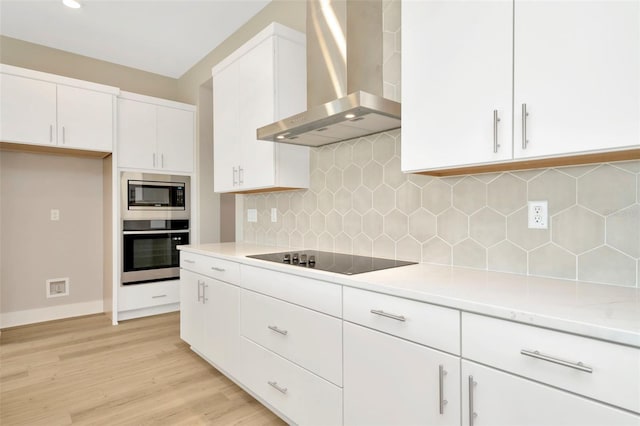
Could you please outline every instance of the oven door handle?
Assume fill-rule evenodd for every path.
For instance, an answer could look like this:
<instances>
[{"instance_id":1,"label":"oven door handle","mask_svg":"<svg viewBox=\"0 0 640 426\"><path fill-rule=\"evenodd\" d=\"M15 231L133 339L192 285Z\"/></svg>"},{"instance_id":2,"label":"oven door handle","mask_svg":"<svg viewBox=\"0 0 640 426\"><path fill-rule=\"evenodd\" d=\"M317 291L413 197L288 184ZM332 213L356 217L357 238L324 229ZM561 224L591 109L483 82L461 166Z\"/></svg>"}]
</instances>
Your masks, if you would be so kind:
<instances>
[{"instance_id":1,"label":"oven door handle","mask_svg":"<svg viewBox=\"0 0 640 426\"><path fill-rule=\"evenodd\" d=\"M189 230L155 230L153 231L123 231L123 235L140 235L161 234L172 234L185 233L189 233Z\"/></svg>"}]
</instances>

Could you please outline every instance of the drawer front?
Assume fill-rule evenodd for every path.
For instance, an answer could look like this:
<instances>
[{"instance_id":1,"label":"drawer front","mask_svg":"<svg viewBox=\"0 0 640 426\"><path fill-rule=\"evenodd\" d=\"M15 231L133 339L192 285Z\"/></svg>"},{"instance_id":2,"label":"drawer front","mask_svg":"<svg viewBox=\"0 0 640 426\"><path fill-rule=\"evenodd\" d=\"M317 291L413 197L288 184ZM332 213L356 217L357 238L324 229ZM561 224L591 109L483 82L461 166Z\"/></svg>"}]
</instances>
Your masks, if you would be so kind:
<instances>
[{"instance_id":1,"label":"drawer front","mask_svg":"<svg viewBox=\"0 0 640 426\"><path fill-rule=\"evenodd\" d=\"M624 408L640 413L640 350L634 348L517 323L463 312L462 321L462 357L485 364Z\"/></svg>"},{"instance_id":2,"label":"drawer front","mask_svg":"<svg viewBox=\"0 0 640 426\"><path fill-rule=\"evenodd\" d=\"M180 290L179 281L171 281L123 286L118 289L118 311L124 311L138 309L180 302Z\"/></svg>"},{"instance_id":3,"label":"drawer front","mask_svg":"<svg viewBox=\"0 0 640 426\"><path fill-rule=\"evenodd\" d=\"M454 354L460 355L460 311L401 298L368 291L345 287L343 291L344 303L344 319L364 326L385 332L405 339Z\"/></svg>"},{"instance_id":4,"label":"drawer front","mask_svg":"<svg viewBox=\"0 0 640 426\"><path fill-rule=\"evenodd\" d=\"M241 269L242 281L241 286L250 290L280 299L340 318L342 314L342 286L326 282L250 266L242 265Z\"/></svg>"},{"instance_id":5,"label":"drawer front","mask_svg":"<svg viewBox=\"0 0 640 426\"><path fill-rule=\"evenodd\" d=\"M237 285L240 277L240 266L238 263L213 257L181 251L180 256L180 267L215 279Z\"/></svg>"},{"instance_id":6,"label":"drawer front","mask_svg":"<svg viewBox=\"0 0 640 426\"><path fill-rule=\"evenodd\" d=\"M245 370L242 375L241 379L249 389L265 402L297 424L304 425L332 426L342 424L342 390L334 385L246 339L241 337L241 345Z\"/></svg>"},{"instance_id":7,"label":"drawer front","mask_svg":"<svg viewBox=\"0 0 640 426\"><path fill-rule=\"evenodd\" d=\"M241 331L242 335L339 386L342 386L342 320L247 290L242 290L241 297Z\"/></svg>"}]
</instances>

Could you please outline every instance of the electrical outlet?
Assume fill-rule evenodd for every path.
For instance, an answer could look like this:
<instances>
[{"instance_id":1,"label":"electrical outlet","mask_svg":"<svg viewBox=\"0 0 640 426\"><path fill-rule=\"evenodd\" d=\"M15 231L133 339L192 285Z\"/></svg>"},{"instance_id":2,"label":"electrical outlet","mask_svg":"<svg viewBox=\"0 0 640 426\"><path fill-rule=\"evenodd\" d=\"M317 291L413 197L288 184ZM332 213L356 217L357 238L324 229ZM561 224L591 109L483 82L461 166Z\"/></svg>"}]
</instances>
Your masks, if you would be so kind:
<instances>
[{"instance_id":1,"label":"electrical outlet","mask_svg":"<svg viewBox=\"0 0 640 426\"><path fill-rule=\"evenodd\" d=\"M60 217L60 211L57 209L51 209L50 212L50 220L53 221L59 221Z\"/></svg>"},{"instance_id":2,"label":"electrical outlet","mask_svg":"<svg viewBox=\"0 0 640 426\"><path fill-rule=\"evenodd\" d=\"M271 208L271 222L277 222L277 208Z\"/></svg>"},{"instance_id":3,"label":"electrical outlet","mask_svg":"<svg viewBox=\"0 0 640 426\"><path fill-rule=\"evenodd\" d=\"M247 212L247 221L250 222L257 222L257 209L248 209Z\"/></svg>"},{"instance_id":4,"label":"electrical outlet","mask_svg":"<svg viewBox=\"0 0 640 426\"><path fill-rule=\"evenodd\" d=\"M533 229L548 229L548 203L546 199L541 201L528 201L528 228Z\"/></svg>"}]
</instances>

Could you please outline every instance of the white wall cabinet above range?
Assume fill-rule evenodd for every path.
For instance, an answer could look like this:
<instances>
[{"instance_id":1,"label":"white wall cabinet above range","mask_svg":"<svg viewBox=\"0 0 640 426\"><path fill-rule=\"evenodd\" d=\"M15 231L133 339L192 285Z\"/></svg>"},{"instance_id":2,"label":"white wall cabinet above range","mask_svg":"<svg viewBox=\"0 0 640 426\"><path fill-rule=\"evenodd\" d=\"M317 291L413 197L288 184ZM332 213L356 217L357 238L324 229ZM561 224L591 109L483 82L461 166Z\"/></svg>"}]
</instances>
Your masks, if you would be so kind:
<instances>
[{"instance_id":1,"label":"white wall cabinet above range","mask_svg":"<svg viewBox=\"0 0 640 426\"><path fill-rule=\"evenodd\" d=\"M178 173L192 173L194 169L195 121L195 106L126 92L122 92L118 100L118 167L154 171Z\"/></svg>"},{"instance_id":2,"label":"white wall cabinet above range","mask_svg":"<svg viewBox=\"0 0 640 426\"><path fill-rule=\"evenodd\" d=\"M1 142L59 147L93 151L112 152L113 146L114 100L120 89L107 86L6 65L1 65L0 76L0 138Z\"/></svg>"},{"instance_id":3,"label":"white wall cabinet above range","mask_svg":"<svg viewBox=\"0 0 640 426\"><path fill-rule=\"evenodd\" d=\"M402 10L403 54L402 77L403 85L402 170L406 172L426 171L435 172L460 168L504 164L513 168L526 161L557 161L546 165L586 162L590 159L579 156L604 154L639 156L640 150L640 1L573 1L553 2L516 0L512 1L448 1L404 2Z\"/></svg>"},{"instance_id":4,"label":"white wall cabinet above range","mask_svg":"<svg viewBox=\"0 0 640 426\"><path fill-rule=\"evenodd\" d=\"M257 128L302 111L306 108L306 76L305 35L274 22L213 68L214 174L214 191L219 192L245 192L305 188L309 187L309 148L257 140L256 135Z\"/></svg>"}]
</instances>

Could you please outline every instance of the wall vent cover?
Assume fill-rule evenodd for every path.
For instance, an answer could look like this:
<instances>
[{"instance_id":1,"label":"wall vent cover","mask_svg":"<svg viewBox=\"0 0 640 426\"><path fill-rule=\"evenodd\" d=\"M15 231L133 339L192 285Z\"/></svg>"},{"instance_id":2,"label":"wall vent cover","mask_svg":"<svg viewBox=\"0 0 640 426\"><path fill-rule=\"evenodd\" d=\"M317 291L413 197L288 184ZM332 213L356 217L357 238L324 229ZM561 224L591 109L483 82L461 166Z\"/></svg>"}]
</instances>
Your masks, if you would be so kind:
<instances>
[{"instance_id":1,"label":"wall vent cover","mask_svg":"<svg viewBox=\"0 0 640 426\"><path fill-rule=\"evenodd\" d=\"M46 280L46 294L47 298L60 297L69 295L69 277L63 278L50 279Z\"/></svg>"}]
</instances>

